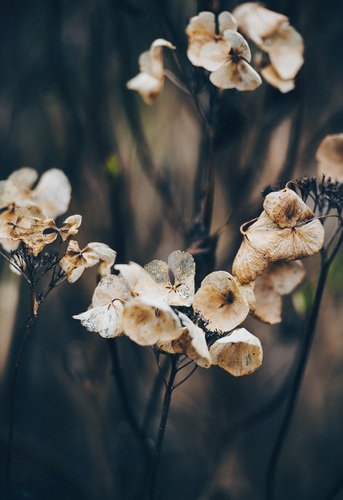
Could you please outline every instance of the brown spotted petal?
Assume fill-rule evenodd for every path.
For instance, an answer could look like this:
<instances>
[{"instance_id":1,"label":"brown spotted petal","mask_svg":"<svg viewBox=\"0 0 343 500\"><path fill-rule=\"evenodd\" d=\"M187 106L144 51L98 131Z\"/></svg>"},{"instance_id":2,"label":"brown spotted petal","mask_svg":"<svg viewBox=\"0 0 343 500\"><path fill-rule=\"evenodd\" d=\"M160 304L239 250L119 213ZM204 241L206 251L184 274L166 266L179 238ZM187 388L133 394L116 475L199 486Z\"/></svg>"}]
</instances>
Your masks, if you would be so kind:
<instances>
[{"instance_id":1,"label":"brown spotted petal","mask_svg":"<svg viewBox=\"0 0 343 500\"><path fill-rule=\"evenodd\" d=\"M298 261L287 262L281 261L279 262L271 263L265 271L257 278L255 288L255 293L257 305L254 316L266 323L273 324L281 323L282 300L280 296L290 294L298 286L303 279L306 273L302 262Z\"/></svg>"},{"instance_id":2,"label":"brown spotted petal","mask_svg":"<svg viewBox=\"0 0 343 500\"><path fill-rule=\"evenodd\" d=\"M256 370L262 363L263 354L261 344L259 339L243 328L235 330L228 336L219 339L210 347L210 353L212 364L216 364L234 376L241 376L249 374Z\"/></svg>"},{"instance_id":3,"label":"brown spotted petal","mask_svg":"<svg viewBox=\"0 0 343 500\"><path fill-rule=\"evenodd\" d=\"M69 217L63 222L64 226L58 230L59 233L63 241L67 241L68 240L72 237L76 235L81 224L82 220L82 216L80 215L74 215Z\"/></svg>"},{"instance_id":4,"label":"brown spotted petal","mask_svg":"<svg viewBox=\"0 0 343 500\"><path fill-rule=\"evenodd\" d=\"M321 180L323 174L341 183L343 182L343 133L338 134L328 135L322 140L316 153L316 158L318 162L318 171L317 169L318 176Z\"/></svg>"},{"instance_id":5,"label":"brown spotted petal","mask_svg":"<svg viewBox=\"0 0 343 500\"><path fill-rule=\"evenodd\" d=\"M184 354L191 359L197 364L205 368L210 368L211 362L204 331L194 324L185 314L178 312L178 315L181 320L183 328L183 332L181 336L174 340L165 342L159 342L157 346L158 347L166 352Z\"/></svg>"},{"instance_id":6,"label":"brown spotted petal","mask_svg":"<svg viewBox=\"0 0 343 500\"><path fill-rule=\"evenodd\" d=\"M182 333L182 328L180 320L174 311L164 302L159 300L142 297L136 297L125 304L122 323L125 334L132 340L141 345L153 345L160 341L166 341L178 338Z\"/></svg>"},{"instance_id":7,"label":"brown spotted petal","mask_svg":"<svg viewBox=\"0 0 343 500\"><path fill-rule=\"evenodd\" d=\"M78 315L73 316L74 319L79 319L81 323L88 331L97 332L104 338L111 338L123 335L122 322L123 306L122 302L113 299L109 304L98 306Z\"/></svg>"},{"instance_id":8,"label":"brown spotted petal","mask_svg":"<svg viewBox=\"0 0 343 500\"><path fill-rule=\"evenodd\" d=\"M207 328L211 331L219 330L225 332L232 330L238 325L243 322L249 313L250 307L246 294L236 282L235 278L228 273L223 271L218 271L210 274L202 281L200 288L194 296L193 309L200 312L209 322Z\"/></svg>"},{"instance_id":9,"label":"brown spotted petal","mask_svg":"<svg viewBox=\"0 0 343 500\"><path fill-rule=\"evenodd\" d=\"M115 301L120 300L124 302L131 298L129 287L128 289L127 284L120 276L109 275L101 279L99 283L95 289L92 300L92 306L95 307L108 304L115 300Z\"/></svg>"},{"instance_id":10,"label":"brown spotted petal","mask_svg":"<svg viewBox=\"0 0 343 500\"><path fill-rule=\"evenodd\" d=\"M134 293L149 298L157 298L166 302L167 304L175 306L191 306L194 294L194 287L195 265L193 256L191 254L178 250L171 253L168 258L168 264L163 261L155 260L148 264L144 268L145 274L139 281L134 289Z\"/></svg>"},{"instance_id":11,"label":"brown spotted petal","mask_svg":"<svg viewBox=\"0 0 343 500\"><path fill-rule=\"evenodd\" d=\"M52 219L43 220L34 218L28 218L29 224L30 225L26 232L22 235L20 239L30 248L36 257L43 249L46 245L51 243L57 239L58 231L54 220ZM44 235L45 230L53 230L50 232Z\"/></svg>"},{"instance_id":12,"label":"brown spotted petal","mask_svg":"<svg viewBox=\"0 0 343 500\"><path fill-rule=\"evenodd\" d=\"M269 193L265 198L263 205L265 211L272 221L282 228L286 227L293 226L298 222L306 219L310 219L314 217L314 213L312 211L301 199L294 191L286 187L285 189L278 191Z\"/></svg>"},{"instance_id":13,"label":"brown spotted petal","mask_svg":"<svg viewBox=\"0 0 343 500\"><path fill-rule=\"evenodd\" d=\"M253 2L248 2L240 5L234 9L233 14L237 21L239 30L258 45L262 43L264 39L269 37L279 29L284 23L288 21L287 17L281 14L269 10L262 6L261 4Z\"/></svg>"}]
</instances>

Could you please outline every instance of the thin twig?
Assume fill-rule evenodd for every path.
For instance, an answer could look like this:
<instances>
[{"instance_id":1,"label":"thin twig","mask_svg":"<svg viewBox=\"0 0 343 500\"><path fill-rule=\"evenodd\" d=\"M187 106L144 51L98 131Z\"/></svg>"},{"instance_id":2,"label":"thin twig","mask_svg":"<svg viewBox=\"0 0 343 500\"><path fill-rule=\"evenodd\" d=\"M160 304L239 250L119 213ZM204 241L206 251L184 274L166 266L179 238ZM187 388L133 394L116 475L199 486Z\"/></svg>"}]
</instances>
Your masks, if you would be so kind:
<instances>
[{"instance_id":1,"label":"thin twig","mask_svg":"<svg viewBox=\"0 0 343 500\"><path fill-rule=\"evenodd\" d=\"M196 365L188 375L182 380L177 384L174 387L174 389L184 383L195 371L198 367L198 365ZM184 368L185 367L181 367L180 369Z\"/></svg>"},{"instance_id":2,"label":"thin twig","mask_svg":"<svg viewBox=\"0 0 343 500\"><path fill-rule=\"evenodd\" d=\"M24 272L23 271L17 264L12 261L4 254L0 251L0 255L5 258L5 260L19 272L26 280L31 287L31 282Z\"/></svg>"}]
</instances>

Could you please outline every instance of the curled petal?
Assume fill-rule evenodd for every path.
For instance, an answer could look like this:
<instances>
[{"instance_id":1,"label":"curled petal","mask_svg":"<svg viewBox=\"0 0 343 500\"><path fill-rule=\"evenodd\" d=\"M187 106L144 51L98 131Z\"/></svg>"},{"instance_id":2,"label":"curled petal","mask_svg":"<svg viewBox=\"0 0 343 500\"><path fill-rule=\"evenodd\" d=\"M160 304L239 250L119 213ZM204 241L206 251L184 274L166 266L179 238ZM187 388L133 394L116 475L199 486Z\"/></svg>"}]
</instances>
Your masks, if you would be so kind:
<instances>
[{"instance_id":1,"label":"curled petal","mask_svg":"<svg viewBox=\"0 0 343 500\"><path fill-rule=\"evenodd\" d=\"M246 61L251 62L251 53L248 44L242 35L237 32L233 30L226 30L224 33L224 37L228 42L236 56L244 58Z\"/></svg>"},{"instance_id":2,"label":"curled petal","mask_svg":"<svg viewBox=\"0 0 343 500\"><path fill-rule=\"evenodd\" d=\"M140 73L128 82L127 83L127 88L138 91L142 98L145 103L150 105L155 103L161 96L164 84L164 79L162 78L161 80L147 73Z\"/></svg>"},{"instance_id":3,"label":"curled petal","mask_svg":"<svg viewBox=\"0 0 343 500\"><path fill-rule=\"evenodd\" d=\"M111 338L123 335L122 323L123 305L120 301L114 301L109 304L96 307L78 315L73 316L74 319L79 319L81 323L88 331L97 332L104 338Z\"/></svg>"},{"instance_id":4,"label":"curled petal","mask_svg":"<svg viewBox=\"0 0 343 500\"><path fill-rule=\"evenodd\" d=\"M182 334L182 330L181 323L178 317L170 307L165 302L138 297L126 303L124 307L123 320L123 328L126 335L132 340L141 345L152 345L160 341L174 340Z\"/></svg>"},{"instance_id":5,"label":"curled petal","mask_svg":"<svg viewBox=\"0 0 343 500\"><path fill-rule=\"evenodd\" d=\"M281 93L287 93L295 88L294 79L287 79L285 80L281 78L275 70L272 64L262 67L259 71L264 79L271 85L279 89Z\"/></svg>"},{"instance_id":6,"label":"curled petal","mask_svg":"<svg viewBox=\"0 0 343 500\"><path fill-rule=\"evenodd\" d=\"M263 355L261 343L258 338L253 335L243 328L232 331L230 335L219 339L210 347L210 352L212 364L216 364L235 376L241 376L249 374L256 370L262 363Z\"/></svg>"},{"instance_id":7,"label":"curled petal","mask_svg":"<svg viewBox=\"0 0 343 500\"><path fill-rule=\"evenodd\" d=\"M293 27L286 23L275 33L265 40L261 48L268 53L271 62L278 75L284 80L289 80L294 78L305 61L303 56L304 50L304 44L301 36Z\"/></svg>"}]
</instances>

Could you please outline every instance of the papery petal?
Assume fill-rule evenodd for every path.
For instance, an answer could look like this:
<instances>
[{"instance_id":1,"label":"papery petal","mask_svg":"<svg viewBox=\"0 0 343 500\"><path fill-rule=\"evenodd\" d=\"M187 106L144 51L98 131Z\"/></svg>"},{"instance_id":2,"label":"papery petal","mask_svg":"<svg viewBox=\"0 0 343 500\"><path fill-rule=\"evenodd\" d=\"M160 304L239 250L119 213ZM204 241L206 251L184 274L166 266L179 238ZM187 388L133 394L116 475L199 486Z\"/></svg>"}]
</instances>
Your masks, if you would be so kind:
<instances>
[{"instance_id":1,"label":"papery petal","mask_svg":"<svg viewBox=\"0 0 343 500\"><path fill-rule=\"evenodd\" d=\"M91 251L88 255L85 251L84 256L87 260L89 254L90 256L93 252L101 262L100 265L100 271L102 276L105 276L111 274L111 268L115 261L116 256L116 252L107 245L102 243L93 242L88 244L86 248L90 249ZM94 256L91 256L92 261ZM93 265L95 264L90 264Z\"/></svg>"},{"instance_id":2,"label":"papery petal","mask_svg":"<svg viewBox=\"0 0 343 500\"><path fill-rule=\"evenodd\" d=\"M245 61L241 60L238 64L238 68L240 72L242 80L237 86L237 90L242 91L250 91L254 90L262 84L262 81L260 75Z\"/></svg>"},{"instance_id":3,"label":"papery petal","mask_svg":"<svg viewBox=\"0 0 343 500\"><path fill-rule=\"evenodd\" d=\"M279 89L283 93L287 93L295 88L294 79L289 79L285 80L280 77L271 64L262 68L259 71L265 80L271 85Z\"/></svg>"},{"instance_id":4,"label":"papery petal","mask_svg":"<svg viewBox=\"0 0 343 500\"><path fill-rule=\"evenodd\" d=\"M139 73L138 75L127 82L127 88L138 91L142 98L145 103L150 105L155 103L161 96L164 84L164 78L159 79L147 73Z\"/></svg>"},{"instance_id":5,"label":"papery petal","mask_svg":"<svg viewBox=\"0 0 343 500\"><path fill-rule=\"evenodd\" d=\"M58 234L56 225L54 219L49 219L44 221L39 219L32 218L28 218L28 220L30 227L22 234L20 239L30 248L36 257L43 249L46 245L51 243L56 240ZM49 229L55 230L48 234L44 234L44 230L45 231Z\"/></svg>"},{"instance_id":6,"label":"papery petal","mask_svg":"<svg viewBox=\"0 0 343 500\"><path fill-rule=\"evenodd\" d=\"M228 336L219 339L210 347L210 352L212 364L216 364L235 376L241 376L249 374L256 370L262 363L263 355L261 343L258 338L253 335L243 328L234 331Z\"/></svg>"},{"instance_id":7,"label":"papery petal","mask_svg":"<svg viewBox=\"0 0 343 500\"><path fill-rule=\"evenodd\" d=\"M286 187L282 190L269 193L265 198L263 205L265 211L272 221L282 228L292 226L298 222L306 219L310 219L314 217L314 213L312 211L293 190Z\"/></svg>"},{"instance_id":8,"label":"papery petal","mask_svg":"<svg viewBox=\"0 0 343 500\"><path fill-rule=\"evenodd\" d=\"M92 305L94 308L100 306L108 304L115 300L118 301L118 299L125 301L129 300L131 298L130 291L127 286L126 282L118 276L113 275L109 275L101 279L99 283L95 289L92 300Z\"/></svg>"},{"instance_id":9,"label":"papery petal","mask_svg":"<svg viewBox=\"0 0 343 500\"><path fill-rule=\"evenodd\" d=\"M182 333L181 323L178 317L170 307L165 302L138 297L131 300L125 304L122 323L125 334L132 340L141 345L152 345L160 341L177 339Z\"/></svg>"},{"instance_id":10,"label":"papery petal","mask_svg":"<svg viewBox=\"0 0 343 500\"><path fill-rule=\"evenodd\" d=\"M174 279L174 286L176 289L175 293L184 300L183 305L191 306L194 294L194 287L195 265L193 256L187 252L183 252L178 250L171 253L168 258L168 263L170 271L173 273Z\"/></svg>"},{"instance_id":11,"label":"papery petal","mask_svg":"<svg viewBox=\"0 0 343 500\"><path fill-rule=\"evenodd\" d=\"M202 12L197 16L192 17L189 24L186 29L186 33L189 38L189 43L187 53L187 55L192 64L196 66L202 66L200 55L201 48L207 43L215 41L215 17L213 13L209 12Z\"/></svg>"},{"instance_id":12,"label":"papery petal","mask_svg":"<svg viewBox=\"0 0 343 500\"><path fill-rule=\"evenodd\" d=\"M13 172L7 179L14 183L21 190L29 190L36 181L38 177L38 174L36 170L30 167L24 167L20 169Z\"/></svg>"},{"instance_id":13,"label":"papery petal","mask_svg":"<svg viewBox=\"0 0 343 500\"><path fill-rule=\"evenodd\" d=\"M228 59L228 55L230 51L230 46L227 42L225 49L222 44L220 45L216 43L212 42L211 43L207 43L201 48L200 53L201 66L210 71L214 71L220 68Z\"/></svg>"},{"instance_id":14,"label":"papery petal","mask_svg":"<svg viewBox=\"0 0 343 500\"><path fill-rule=\"evenodd\" d=\"M88 331L97 332L104 338L111 338L123 335L122 322L123 306L120 301L113 301L115 302L105 305L96 307L78 315L73 316L74 319L79 319L81 323Z\"/></svg>"},{"instance_id":15,"label":"papery petal","mask_svg":"<svg viewBox=\"0 0 343 500\"><path fill-rule=\"evenodd\" d=\"M134 289L140 278L144 277L144 271L143 267L136 263L131 261L129 264L117 264L113 267L120 272L119 277L125 281L130 292Z\"/></svg>"},{"instance_id":16,"label":"papery petal","mask_svg":"<svg viewBox=\"0 0 343 500\"><path fill-rule=\"evenodd\" d=\"M238 61L230 60L217 70L210 74L210 81L215 85L220 88L226 89L231 88L236 88L241 91L248 90L254 90L263 82L258 74L249 64L242 60Z\"/></svg>"},{"instance_id":17,"label":"papery petal","mask_svg":"<svg viewBox=\"0 0 343 500\"><path fill-rule=\"evenodd\" d=\"M293 79L296 75L304 62L303 54L304 52L304 44L301 35L291 26L286 23L275 33L267 39L265 39L261 48L266 51L269 55L270 60L274 68L281 78L285 80Z\"/></svg>"},{"instance_id":18,"label":"papery petal","mask_svg":"<svg viewBox=\"0 0 343 500\"><path fill-rule=\"evenodd\" d=\"M11 204L13 204L18 197L19 190L17 186L10 180L6 180L4 181L0 181L0 208L3 208Z\"/></svg>"},{"instance_id":19,"label":"papery petal","mask_svg":"<svg viewBox=\"0 0 343 500\"><path fill-rule=\"evenodd\" d=\"M218 20L219 33L222 37L224 32L227 29L233 30L237 31L237 22L235 18L230 12L226 11L219 13Z\"/></svg>"},{"instance_id":20,"label":"papery petal","mask_svg":"<svg viewBox=\"0 0 343 500\"><path fill-rule=\"evenodd\" d=\"M68 217L64 222L65 226L64 226L58 230L59 233L63 241L66 241L73 236L75 236L77 233L82 221L82 216L80 215L75 215Z\"/></svg>"},{"instance_id":21,"label":"papery petal","mask_svg":"<svg viewBox=\"0 0 343 500\"><path fill-rule=\"evenodd\" d=\"M31 199L41 207L47 215L49 217L55 218L63 214L67 211L71 197L71 186L67 177L64 172L58 169L50 169L42 175L36 187L31 194Z\"/></svg>"},{"instance_id":22,"label":"papery petal","mask_svg":"<svg viewBox=\"0 0 343 500\"><path fill-rule=\"evenodd\" d=\"M328 135L322 140L316 153L316 158L318 162L318 167L317 174L320 179L324 174L341 183L343 182L343 133L338 134Z\"/></svg>"},{"instance_id":23,"label":"papery petal","mask_svg":"<svg viewBox=\"0 0 343 500\"><path fill-rule=\"evenodd\" d=\"M237 32L233 30L225 30L224 33L224 37L228 42L236 56L241 57L245 59L249 62L251 61L251 54L250 49L247 42L242 35Z\"/></svg>"}]
</instances>

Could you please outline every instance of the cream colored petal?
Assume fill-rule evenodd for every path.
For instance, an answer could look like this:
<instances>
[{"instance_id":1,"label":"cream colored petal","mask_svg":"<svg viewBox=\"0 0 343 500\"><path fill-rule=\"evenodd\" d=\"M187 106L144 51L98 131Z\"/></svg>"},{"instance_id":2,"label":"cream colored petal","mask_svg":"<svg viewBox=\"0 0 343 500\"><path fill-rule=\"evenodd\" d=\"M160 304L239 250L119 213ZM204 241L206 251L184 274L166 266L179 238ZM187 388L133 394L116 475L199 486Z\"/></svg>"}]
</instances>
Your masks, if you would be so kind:
<instances>
[{"instance_id":1,"label":"cream colored petal","mask_svg":"<svg viewBox=\"0 0 343 500\"><path fill-rule=\"evenodd\" d=\"M71 186L67 177L64 172L58 169L51 169L44 173L41 177L35 189L31 192L31 200L41 206L44 211L47 215L49 217L55 218L65 213L68 209L71 197Z\"/></svg>"},{"instance_id":2,"label":"cream colored petal","mask_svg":"<svg viewBox=\"0 0 343 500\"><path fill-rule=\"evenodd\" d=\"M322 140L316 153L316 158L318 162L317 176L321 179L323 174L324 174L341 183L343 182L343 133L338 134L328 135Z\"/></svg>"},{"instance_id":3,"label":"cream colored petal","mask_svg":"<svg viewBox=\"0 0 343 500\"><path fill-rule=\"evenodd\" d=\"M200 54L201 50L206 44L210 43L214 43L214 41L213 37L203 37L205 38L201 38L189 39L189 42L187 52L187 56L193 65L199 67L203 67L202 59L201 58Z\"/></svg>"},{"instance_id":4,"label":"cream colored petal","mask_svg":"<svg viewBox=\"0 0 343 500\"><path fill-rule=\"evenodd\" d=\"M186 29L186 33L190 39L197 38L201 38L208 37L215 38L215 16L212 12L202 11L198 15L191 18L189 23Z\"/></svg>"},{"instance_id":5,"label":"cream colored petal","mask_svg":"<svg viewBox=\"0 0 343 500\"><path fill-rule=\"evenodd\" d=\"M77 234L77 233L82 221L82 216L80 215L75 215L67 218L64 222L65 225L61 228L59 229L59 233L63 241L66 241Z\"/></svg>"},{"instance_id":6,"label":"cream colored petal","mask_svg":"<svg viewBox=\"0 0 343 500\"><path fill-rule=\"evenodd\" d=\"M50 219L43 221L39 219L31 218L27 218L30 226L22 235L20 239L30 248L36 257L43 249L46 245L51 243L56 240L58 234L56 225L54 220ZM48 234L43 233L47 230L51 229L54 231Z\"/></svg>"},{"instance_id":7,"label":"cream colored petal","mask_svg":"<svg viewBox=\"0 0 343 500\"><path fill-rule=\"evenodd\" d=\"M261 278L263 278L264 274L268 275L276 291L281 295L286 295L292 293L305 277L306 273L303 263L301 261L297 261L285 262L281 261L281 262L270 263L270 264Z\"/></svg>"},{"instance_id":8,"label":"cream colored petal","mask_svg":"<svg viewBox=\"0 0 343 500\"><path fill-rule=\"evenodd\" d=\"M287 93L295 88L294 79L289 79L285 80L280 77L271 64L265 67L260 69L259 71L263 77L268 83L277 88L283 93Z\"/></svg>"},{"instance_id":9,"label":"cream colored petal","mask_svg":"<svg viewBox=\"0 0 343 500\"><path fill-rule=\"evenodd\" d=\"M216 364L235 376L241 376L249 374L256 370L262 363L263 356L262 347L259 339L250 333L246 329L242 328L234 331L229 335L218 340L211 346L210 351L212 364Z\"/></svg>"},{"instance_id":10,"label":"cream colored petal","mask_svg":"<svg viewBox=\"0 0 343 500\"><path fill-rule=\"evenodd\" d=\"M280 294L275 289L272 281L269 275L264 273L256 279L255 292L257 306L253 315L257 318L266 323L274 325L281 322L282 299Z\"/></svg>"},{"instance_id":11,"label":"cream colored petal","mask_svg":"<svg viewBox=\"0 0 343 500\"><path fill-rule=\"evenodd\" d=\"M122 325L125 333L132 340L141 345L152 345L160 341L177 339L182 333L181 323L178 317L165 302L138 297L131 300L125 304L124 308Z\"/></svg>"},{"instance_id":12,"label":"cream colored petal","mask_svg":"<svg viewBox=\"0 0 343 500\"><path fill-rule=\"evenodd\" d=\"M113 275L109 275L101 279L99 283L95 289L92 299L92 305L94 308L100 306L108 304L115 300L120 299L126 301L131 298L130 291L127 286L125 282L118 276Z\"/></svg>"},{"instance_id":13,"label":"cream colored petal","mask_svg":"<svg viewBox=\"0 0 343 500\"><path fill-rule=\"evenodd\" d=\"M135 77L127 82L127 88L138 91L142 98L145 103L150 105L155 103L161 96L164 84L164 78L159 79L147 73L140 73Z\"/></svg>"},{"instance_id":14,"label":"cream colored petal","mask_svg":"<svg viewBox=\"0 0 343 500\"><path fill-rule=\"evenodd\" d=\"M322 248L324 241L324 228L318 219L309 222L301 226L292 228L285 228L279 231L279 240L269 255L270 261L272 262L280 260L294 260L310 256L318 252Z\"/></svg>"},{"instance_id":15,"label":"cream colored petal","mask_svg":"<svg viewBox=\"0 0 343 500\"><path fill-rule=\"evenodd\" d=\"M179 305L185 305L190 306L194 296L194 287L195 265L193 256L187 252L183 252L178 250L171 253L168 258L168 266L174 277L174 281L175 293L183 300L183 304L176 304Z\"/></svg>"},{"instance_id":16,"label":"cream colored petal","mask_svg":"<svg viewBox=\"0 0 343 500\"><path fill-rule=\"evenodd\" d=\"M224 30L224 37L228 42L236 56L241 57L245 59L249 62L251 61L251 54L250 49L247 42L242 35L237 32L233 30Z\"/></svg>"},{"instance_id":17,"label":"cream colored petal","mask_svg":"<svg viewBox=\"0 0 343 500\"><path fill-rule=\"evenodd\" d=\"M36 204L31 202L30 200L26 200L20 207L15 207L15 212L18 216L23 217L31 217L43 220L46 220L47 218L46 214L40 206Z\"/></svg>"},{"instance_id":18,"label":"cream colored petal","mask_svg":"<svg viewBox=\"0 0 343 500\"><path fill-rule=\"evenodd\" d=\"M233 30L237 31L237 22L235 18L230 12L226 11L219 13L218 20L219 33L222 37L224 32L227 29Z\"/></svg>"},{"instance_id":19,"label":"cream colored petal","mask_svg":"<svg viewBox=\"0 0 343 500\"><path fill-rule=\"evenodd\" d=\"M160 80L163 78L163 51L162 47L167 47L171 49L177 48L168 41L164 39L156 39L152 44L150 48L150 52L151 68L152 73L151 74Z\"/></svg>"},{"instance_id":20,"label":"cream colored petal","mask_svg":"<svg viewBox=\"0 0 343 500\"><path fill-rule=\"evenodd\" d=\"M94 259L92 254L94 253L98 258L101 262L100 265L100 271L103 277L111 273L111 268L115 261L116 256L116 252L107 245L102 243L93 242L88 244L86 248L90 249L92 252L83 255L88 261L89 255L92 262ZM91 263L90 265L96 265L92 263Z\"/></svg>"},{"instance_id":21,"label":"cream colored petal","mask_svg":"<svg viewBox=\"0 0 343 500\"><path fill-rule=\"evenodd\" d=\"M211 331L219 330L224 332L232 330L238 325L243 322L249 313L250 307L246 296L241 287L238 286L233 276L226 272L222 271L218 271L210 274L202 281L201 286L194 297L193 305L193 309L200 312L209 322L207 329Z\"/></svg>"},{"instance_id":22,"label":"cream colored petal","mask_svg":"<svg viewBox=\"0 0 343 500\"><path fill-rule=\"evenodd\" d=\"M262 81L260 75L245 61L241 60L238 64L238 68L241 76L241 82L236 86L237 90L242 91L250 91L254 90L262 84Z\"/></svg>"},{"instance_id":23,"label":"cream colored petal","mask_svg":"<svg viewBox=\"0 0 343 500\"><path fill-rule=\"evenodd\" d=\"M38 178L38 174L36 170L30 167L24 167L20 169L13 172L13 173L7 178L17 186L18 186L20 190L28 190L35 183Z\"/></svg>"},{"instance_id":24,"label":"cream colored petal","mask_svg":"<svg viewBox=\"0 0 343 500\"><path fill-rule=\"evenodd\" d=\"M288 21L287 17L281 14L269 10L262 6L261 4L253 2L248 2L240 5L234 9L233 14L237 21L239 29L249 38L257 44L263 43L263 39L270 36L279 29L281 25Z\"/></svg>"},{"instance_id":25,"label":"cream colored petal","mask_svg":"<svg viewBox=\"0 0 343 500\"><path fill-rule=\"evenodd\" d=\"M268 52L271 63L281 78L285 80L293 79L296 75L304 62L303 54L304 52L304 44L301 36L293 27L286 23L275 33L264 41L262 49Z\"/></svg>"},{"instance_id":26,"label":"cream colored petal","mask_svg":"<svg viewBox=\"0 0 343 500\"><path fill-rule=\"evenodd\" d=\"M119 277L124 280L129 290L132 291L138 282L140 278L144 277L144 271L143 267L138 264L134 262L130 261L129 264L117 264L113 267L120 272Z\"/></svg>"},{"instance_id":27,"label":"cream colored petal","mask_svg":"<svg viewBox=\"0 0 343 500\"><path fill-rule=\"evenodd\" d=\"M77 281L80 278L84 271L86 267L86 266L83 265L78 267L75 267L68 269L68 271L62 267L62 259L60 262L61 268L65 270L67 273L68 278L67 278L69 283L73 283Z\"/></svg>"},{"instance_id":28,"label":"cream colored petal","mask_svg":"<svg viewBox=\"0 0 343 500\"><path fill-rule=\"evenodd\" d=\"M123 307L122 303L117 300L106 305L98 306L78 315L73 316L74 319L79 319L81 323L88 331L97 332L104 338L111 338L119 336L123 334L122 325L122 321Z\"/></svg>"},{"instance_id":29,"label":"cream colored petal","mask_svg":"<svg viewBox=\"0 0 343 500\"><path fill-rule=\"evenodd\" d=\"M281 228L292 226L298 222L306 219L310 219L314 217L314 213L312 211L293 190L286 187L285 189L269 193L265 198L263 205L264 210L274 223L275 222Z\"/></svg>"},{"instance_id":30,"label":"cream colored petal","mask_svg":"<svg viewBox=\"0 0 343 500\"><path fill-rule=\"evenodd\" d=\"M216 86L223 89L236 88L241 91L248 90L253 90L263 83L258 74L249 64L242 60L237 61L233 60L230 60L217 70L210 74L210 81Z\"/></svg>"},{"instance_id":31,"label":"cream colored petal","mask_svg":"<svg viewBox=\"0 0 343 500\"><path fill-rule=\"evenodd\" d=\"M201 49L200 54L201 66L210 71L214 71L219 69L228 59L228 55L230 51L230 46L227 42L225 49L223 46L213 42L205 44Z\"/></svg>"},{"instance_id":32,"label":"cream colored petal","mask_svg":"<svg viewBox=\"0 0 343 500\"><path fill-rule=\"evenodd\" d=\"M241 293L244 295L248 303L249 307L249 312L251 313L255 311L256 307L256 300L254 292L255 282L256 281L252 281L247 284L242 284L238 281L237 280L237 284Z\"/></svg>"},{"instance_id":33,"label":"cream colored petal","mask_svg":"<svg viewBox=\"0 0 343 500\"><path fill-rule=\"evenodd\" d=\"M4 181L0 181L0 208L3 208L15 202L18 198L19 194L19 190L17 186L10 180L6 180Z\"/></svg>"}]
</instances>

